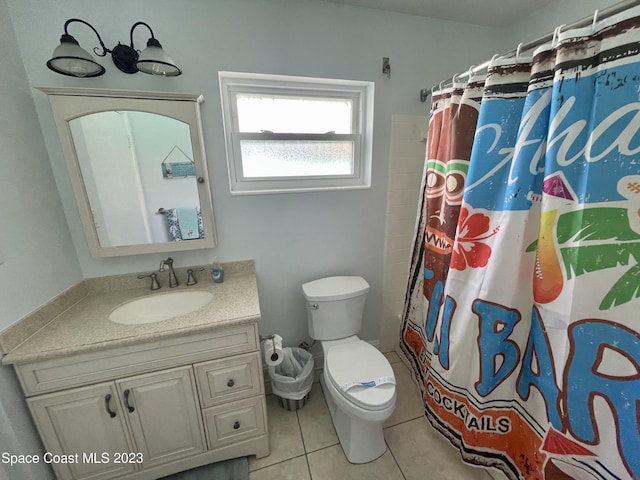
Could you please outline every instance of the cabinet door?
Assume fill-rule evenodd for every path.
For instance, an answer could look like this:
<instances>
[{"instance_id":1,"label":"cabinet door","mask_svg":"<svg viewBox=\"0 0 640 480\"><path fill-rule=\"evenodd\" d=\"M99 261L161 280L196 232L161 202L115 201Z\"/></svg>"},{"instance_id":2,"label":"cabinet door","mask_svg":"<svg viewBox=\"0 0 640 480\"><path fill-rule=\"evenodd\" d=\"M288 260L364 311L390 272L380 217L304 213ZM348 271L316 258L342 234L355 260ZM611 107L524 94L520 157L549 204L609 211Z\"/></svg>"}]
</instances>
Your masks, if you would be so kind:
<instances>
[{"instance_id":1,"label":"cabinet door","mask_svg":"<svg viewBox=\"0 0 640 480\"><path fill-rule=\"evenodd\" d=\"M65 455L64 460L74 463L65 463L54 461L52 465L59 480L74 479L74 480L87 479L96 480L121 477L135 470L134 464L115 463L117 453L133 451L125 423L124 413L121 409L117 400L117 392L113 383L105 383L29 398L27 402L47 452L59 455Z\"/></svg>"},{"instance_id":2,"label":"cabinet door","mask_svg":"<svg viewBox=\"0 0 640 480\"><path fill-rule=\"evenodd\" d=\"M187 366L138 376L116 381L117 388L125 409L137 451L142 453L144 458L143 468L158 465L196 454L205 450L204 439L200 409L195 392L195 384L192 366Z\"/></svg>"}]
</instances>

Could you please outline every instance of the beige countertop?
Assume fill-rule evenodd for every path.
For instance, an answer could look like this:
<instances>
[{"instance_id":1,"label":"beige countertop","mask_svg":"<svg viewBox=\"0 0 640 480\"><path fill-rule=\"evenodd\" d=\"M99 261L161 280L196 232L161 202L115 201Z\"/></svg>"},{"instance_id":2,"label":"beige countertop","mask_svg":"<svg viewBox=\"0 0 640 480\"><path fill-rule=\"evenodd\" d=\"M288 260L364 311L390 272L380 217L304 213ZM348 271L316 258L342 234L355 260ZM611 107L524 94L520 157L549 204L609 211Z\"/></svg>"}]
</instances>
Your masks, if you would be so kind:
<instances>
[{"instance_id":1,"label":"beige countertop","mask_svg":"<svg viewBox=\"0 0 640 480\"><path fill-rule=\"evenodd\" d=\"M160 290L152 291L148 287L140 287L141 281L134 278L135 274L87 280L89 294L60 314L8 353L1 361L5 364L20 364L88 352L210 331L217 328L256 322L261 318L254 263L248 261L225 264L225 277L223 283L213 283L207 271L198 272L199 284L185 287L185 268L175 270L182 283L179 287L170 289L164 285ZM114 323L108 319L109 314L120 305L138 297L181 291L205 290L213 293L213 300L202 308L187 314L163 321L138 325L125 325ZM158 274L159 278L166 281L163 274ZM149 278L141 282L147 286Z\"/></svg>"}]
</instances>

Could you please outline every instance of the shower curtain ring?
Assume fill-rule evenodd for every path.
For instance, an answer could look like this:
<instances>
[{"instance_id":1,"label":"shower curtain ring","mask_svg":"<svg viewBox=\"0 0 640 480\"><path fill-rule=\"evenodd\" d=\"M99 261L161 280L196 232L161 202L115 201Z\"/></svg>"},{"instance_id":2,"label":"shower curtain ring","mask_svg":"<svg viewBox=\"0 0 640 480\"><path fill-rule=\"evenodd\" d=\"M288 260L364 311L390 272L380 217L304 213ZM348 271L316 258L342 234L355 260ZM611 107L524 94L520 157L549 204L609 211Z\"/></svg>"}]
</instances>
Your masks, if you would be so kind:
<instances>
[{"instance_id":1,"label":"shower curtain ring","mask_svg":"<svg viewBox=\"0 0 640 480\"><path fill-rule=\"evenodd\" d=\"M565 26L565 24L561 24L563 25L558 26L554 31L552 42L552 48L554 48L556 47L558 42L559 42L559 34L561 33L561 29Z\"/></svg>"},{"instance_id":2,"label":"shower curtain ring","mask_svg":"<svg viewBox=\"0 0 640 480\"><path fill-rule=\"evenodd\" d=\"M516 51L516 63L519 63L520 53L521 55L521 49L524 44L523 42L522 42L518 44Z\"/></svg>"},{"instance_id":3,"label":"shower curtain ring","mask_svg":"<svg viewBox=\"0 0 640 480\"><path fill-rule=\"evenodd\" d=\"M452 83L454 86L457 81L458 81L460 73L459 75L459 73L455 73L452 78Z\"/></svg>"},{"instance_id":4,"label":"shower curtain ring","mask_svg":"<svg viewBox=\"0 0 640 480\"><path fill-rule=\"evenodd\" d=\"M593 16L592 27L592 33L595 32L596 25L598 18L599 11L600 10L596 9Z\"/></svg>"},{"instance_id":5,"label":"shower curtain ring","mask_svg":"<svg viewBox=\"0 0 640 480\"><path fill-rule=\"evenodd\" d=\"M470 82L475 76L476 75L473 69L475 68L475 65L472 65L469 69L467 74L468 76L468 81Z\"/></svg>"}]
</instances>

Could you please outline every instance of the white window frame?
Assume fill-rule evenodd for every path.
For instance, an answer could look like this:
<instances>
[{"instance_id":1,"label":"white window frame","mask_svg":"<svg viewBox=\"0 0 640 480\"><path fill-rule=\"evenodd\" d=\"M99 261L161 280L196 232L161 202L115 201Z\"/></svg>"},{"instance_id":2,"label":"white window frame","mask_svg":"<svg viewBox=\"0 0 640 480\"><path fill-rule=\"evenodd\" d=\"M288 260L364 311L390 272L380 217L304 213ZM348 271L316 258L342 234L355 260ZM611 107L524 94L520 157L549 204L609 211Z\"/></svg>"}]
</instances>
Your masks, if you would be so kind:
<instances>
[{"instance_id":1,"label":"white window frame","mask_svg":"<svg viewBox=\"0 0 640 480\"><path fill-rule=\"evenodd\" d=\"M221 71L219 77L230 188L231 195L240 195L331 190L364 189L371 187L373 113L373 100L374 82L246 73ZM336 98L348 98L353 100L352 134L346 134L254 133L239 132L235 96L240 93L257 93L293 96ZM352 140L354 147L353 174L345 175L266 177L244 177L240 146L240 141L245 139L260 140L323 140L327 141Z\"/></svg>"}]
</instances>

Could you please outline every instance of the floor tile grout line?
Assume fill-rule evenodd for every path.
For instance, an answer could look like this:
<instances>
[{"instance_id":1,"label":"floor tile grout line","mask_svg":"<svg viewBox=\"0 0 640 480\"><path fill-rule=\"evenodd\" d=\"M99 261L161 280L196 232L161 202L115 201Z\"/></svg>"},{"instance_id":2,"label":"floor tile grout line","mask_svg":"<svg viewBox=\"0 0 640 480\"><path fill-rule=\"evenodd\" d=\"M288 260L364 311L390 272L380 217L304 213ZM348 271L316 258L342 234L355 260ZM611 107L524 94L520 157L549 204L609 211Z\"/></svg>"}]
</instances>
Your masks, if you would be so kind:
<instances>
[{"instance_id":1,"label":"floor tile grout line","mask_svg":"<svg viewBox=\"0 0 640 480\"><path fill-rule=\"evenodd\" d=\"M307 446L303 442L304 451L305 449L306 454L313 453L340 444L337 436L337 432L335 430L335 426L333 423L326 399L321 384L320 386L320 395L329 415L330 424L336 436L336 442L329 445L325 445L311 450L307 450ZM299 421L300 419L299 415L298 417ZM300 425L301 428L301 422Z\"/></svg>"},{"instance_id":2,"label":"floor tile grout line","mask_svg":"<svg viewBox=\"0 0 640 480\"><path fill-rule=\"evenodd\" d=\"M474 467L483 472L486 480L496 480L490 472L490 467L486 467L476 464L465 462L461 455L461 450L448 442L447 443L452 449L460 454L459 462L464 465ZM424 418L428 426L440 437L446 440L448 439L432 426L426 417L426 415L407 420L391 426L384 428L384 430L414 421L420 418ZM385 436L385 442L391 454L399 468L403 476L403 479L406 480L406 477L402 468L396 458L390 445Z\"/></svg>"},{"instance_id":3,"label":"floor tile grout line","mask_svg":"<svg viewBox=\"0 0 640 480\"><path fill-rule=\"evenodd\" d=\"M407 419L399 422L392 425L389 425L385 427L383 427L383 431L384 430L391 428L413 421L417 419L424 418L426 419L426 417L423 413L422 415Z\"/></svg>"},{"instance_id":4,"label":"floor tile grout line","mask_svg":"<svg viewBox=\"0 0 640 480\"><path fill-rule=\"evenodd\" d=\"M309 479L312 480L313 480L309 459L309 455L307 454L305 454L305 458L309 475Z\"/></svg>"},{"instance_id":5,"label":"floor tile grout line","mask_svg":"<svg viewBox=\"0 0 640 480\"><path fill-rule=\"evenodd\" d=\"M274 464L265 465L256 469L252 470L250 470L249 474L262 470L276 466L289 461L292 460L299 458L307 455L303 453L303 454L298 455L273 463Z\"/></svg>"},{"instance_id":6,"label":"floor tile grout line","mask_svg":"<svg viewBox=\"0 0 640 480\"><path fill-rule=\"evenodd\" d=\"M339 441L337 441L334 443L329 445L325 445L312 450L307 451L304 453L309 454L315 453L320 451L331 447L335 447L336 445L340 445Z\"/></svg>"},{"instance_id":7,"label":"floor tile grout line","mask_svg":"<svg viewBox=\"0 0 640 480\"><path fill-rule=\"evenodd\" d=\"M305 441L300 419L300 414L299 416L300 409L298 409L294 412L296 413L296 417L300 433L301 441L302 439L302 444L305 455L308 453Z\"/></svg>"},{"instance_id":8,"label":"floor tile grout line","mask_svg":"<svg viewBox=\"0 0 640 480\"><path fill-rule=\"evenodd\" d=\"M310 480L313 480L310 465L307 449L301 424L299 412L301 412L299 408L297 411L296 409L296 416L298 423L298 425L303 446L304 454L308 472Z\"/></svg>"},{"instance_id":9,"label":"floor tile grout line","mask_svg":"<svg viewBox=\"0 0 640 480\"><path fill-rule=\"evenodd\" d=\"M387 449L390 453L400 472L403 479L404 480L406 480L406 477L402 468L400 464L396 458L390 444L388 443L386 439L385 440L385 444L387 445Z\"/></svg>"}]
</instances>

